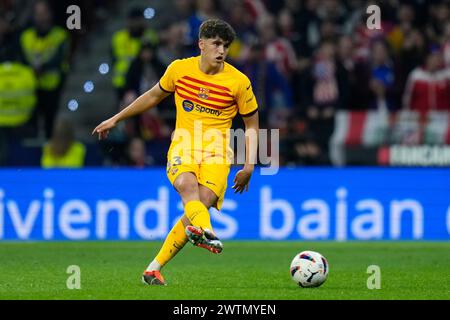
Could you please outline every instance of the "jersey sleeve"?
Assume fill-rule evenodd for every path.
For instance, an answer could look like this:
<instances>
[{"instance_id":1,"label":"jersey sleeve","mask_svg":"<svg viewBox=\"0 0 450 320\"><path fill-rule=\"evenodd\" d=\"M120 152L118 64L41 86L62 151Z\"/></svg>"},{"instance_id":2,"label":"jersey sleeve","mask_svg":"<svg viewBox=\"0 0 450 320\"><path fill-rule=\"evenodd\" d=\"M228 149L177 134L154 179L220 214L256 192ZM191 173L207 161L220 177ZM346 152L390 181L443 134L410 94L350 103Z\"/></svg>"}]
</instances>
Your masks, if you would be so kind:
<instances>
[{"instance_id":1,"label":"jersey sleeve","mask_svg":"<svg viewBox=\"0 0 450 320\"><path fill-rule=\"evenodd\" d=\"M159 85L162 90L169 93L173 93L175 90L175 84L177 75L177 71L178 61L180 60L175 60L168 66L164 74L161 78L159 82Z\"/></svg>"},{"instance_id":2,"label":"jersey sleeve","mask_svg":"<svg viewBox=\"0 0 450 320\"><path fill-rule=\"evenodd\" d=\"M236 98L238 107L238 111L241 116L249 116L255 113L258 109L256 98L253 92L251 84L248 78L246 76L241 82L238 93Z\"/></svg>"}]
</instances>

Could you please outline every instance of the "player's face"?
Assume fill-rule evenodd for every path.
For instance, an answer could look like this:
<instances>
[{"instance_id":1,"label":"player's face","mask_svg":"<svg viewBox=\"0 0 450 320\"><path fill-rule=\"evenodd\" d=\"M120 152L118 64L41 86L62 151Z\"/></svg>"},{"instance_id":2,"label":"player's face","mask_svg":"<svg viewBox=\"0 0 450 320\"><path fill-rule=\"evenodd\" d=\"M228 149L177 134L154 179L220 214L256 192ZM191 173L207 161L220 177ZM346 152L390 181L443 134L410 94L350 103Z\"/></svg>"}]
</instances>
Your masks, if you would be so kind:
<instances>
[{"instance_id":1,"label":"player's face","mask_svg":"<svg viewBox=\"0 0 450 320\"><path fill-rule=\"evenodd\" d=\"M225 41L218 37L210 39L200 39L199 44L201 51L202 56L206 62L212 66L220 66L225 60L228 53L229 45L225 43Z\"/></svg>"}]
</instances>

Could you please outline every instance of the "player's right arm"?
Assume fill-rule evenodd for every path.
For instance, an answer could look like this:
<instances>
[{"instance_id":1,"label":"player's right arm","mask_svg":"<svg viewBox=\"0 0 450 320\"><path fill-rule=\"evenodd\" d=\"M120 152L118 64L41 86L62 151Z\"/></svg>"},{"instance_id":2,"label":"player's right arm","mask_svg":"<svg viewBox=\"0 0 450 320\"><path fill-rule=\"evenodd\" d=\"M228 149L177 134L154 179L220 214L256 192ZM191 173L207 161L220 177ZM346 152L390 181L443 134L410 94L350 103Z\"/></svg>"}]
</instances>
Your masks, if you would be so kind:
<instances>
[{"instance_id":1,"label":"player's right arm","mask_svg":"<svg viewBox=\"0 0 450 320\"><path fill-rule=\"evenodd\" d=\"M136 115L144 112L152 108L158 104L162 100L172 93L162 90L159 83L152 88L143 94L128 106L124 109L112 117L106 120L101 123L93 130L92 134L98 134L99 139L107 138L110 129L114 128L119 122L126 119Z\"/></svg>"}]
</instances>

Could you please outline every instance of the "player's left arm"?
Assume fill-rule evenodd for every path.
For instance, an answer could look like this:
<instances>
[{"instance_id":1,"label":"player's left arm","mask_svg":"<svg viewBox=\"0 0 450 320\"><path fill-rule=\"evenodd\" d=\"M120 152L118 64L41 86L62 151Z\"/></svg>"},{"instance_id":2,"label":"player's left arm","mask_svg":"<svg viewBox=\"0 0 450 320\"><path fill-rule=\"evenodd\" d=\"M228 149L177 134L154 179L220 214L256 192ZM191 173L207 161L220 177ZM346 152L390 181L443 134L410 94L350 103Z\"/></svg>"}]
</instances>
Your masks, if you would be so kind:
<instances>
[{"instance_id":1,"label":"player's left arm","mask_svg":"<svg viewBox=\"0 0 450 320\"><path fill-rule=\"evenodd\" d=\"M245 125L246 153L246 162L243 169L239 170L236 175L234 179L234 184L232 189L235 189L235 193L241 193L244 191L248 191L250 179L252 174L254 170L254 166L257 160L258 138L259 126L259 115L257 110L249 115L243 116L243 120Z\"/></svg>"}]
</instances>

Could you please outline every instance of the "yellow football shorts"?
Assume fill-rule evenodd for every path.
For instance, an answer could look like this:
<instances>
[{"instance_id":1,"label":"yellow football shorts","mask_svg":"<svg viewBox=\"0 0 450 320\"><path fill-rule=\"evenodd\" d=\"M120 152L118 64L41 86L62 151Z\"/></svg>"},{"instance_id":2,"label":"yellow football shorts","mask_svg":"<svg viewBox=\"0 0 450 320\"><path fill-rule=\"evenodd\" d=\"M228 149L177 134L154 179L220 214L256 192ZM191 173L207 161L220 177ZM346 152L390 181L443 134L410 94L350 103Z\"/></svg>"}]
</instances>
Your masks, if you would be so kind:
<instances>
[{"instance_id":1,"label":"yellow football shorts","mask_svg":"<svg viewBox=\"0 0 450 320\"><path fill-rule=\"evenodd\" d=\"M230 169L230 164L226 162L223 156L213 156L210 152L202 151L195 152L193 151L188 152L184 151L183 154L177 154L169 149L166 173L168 178L172 185L179 175L185 172L191 172L197 176L198 183L212 190L218 198L215 208L219 211L223 203L227 185L227 180Z\"/></svg>"}]
</instances>

